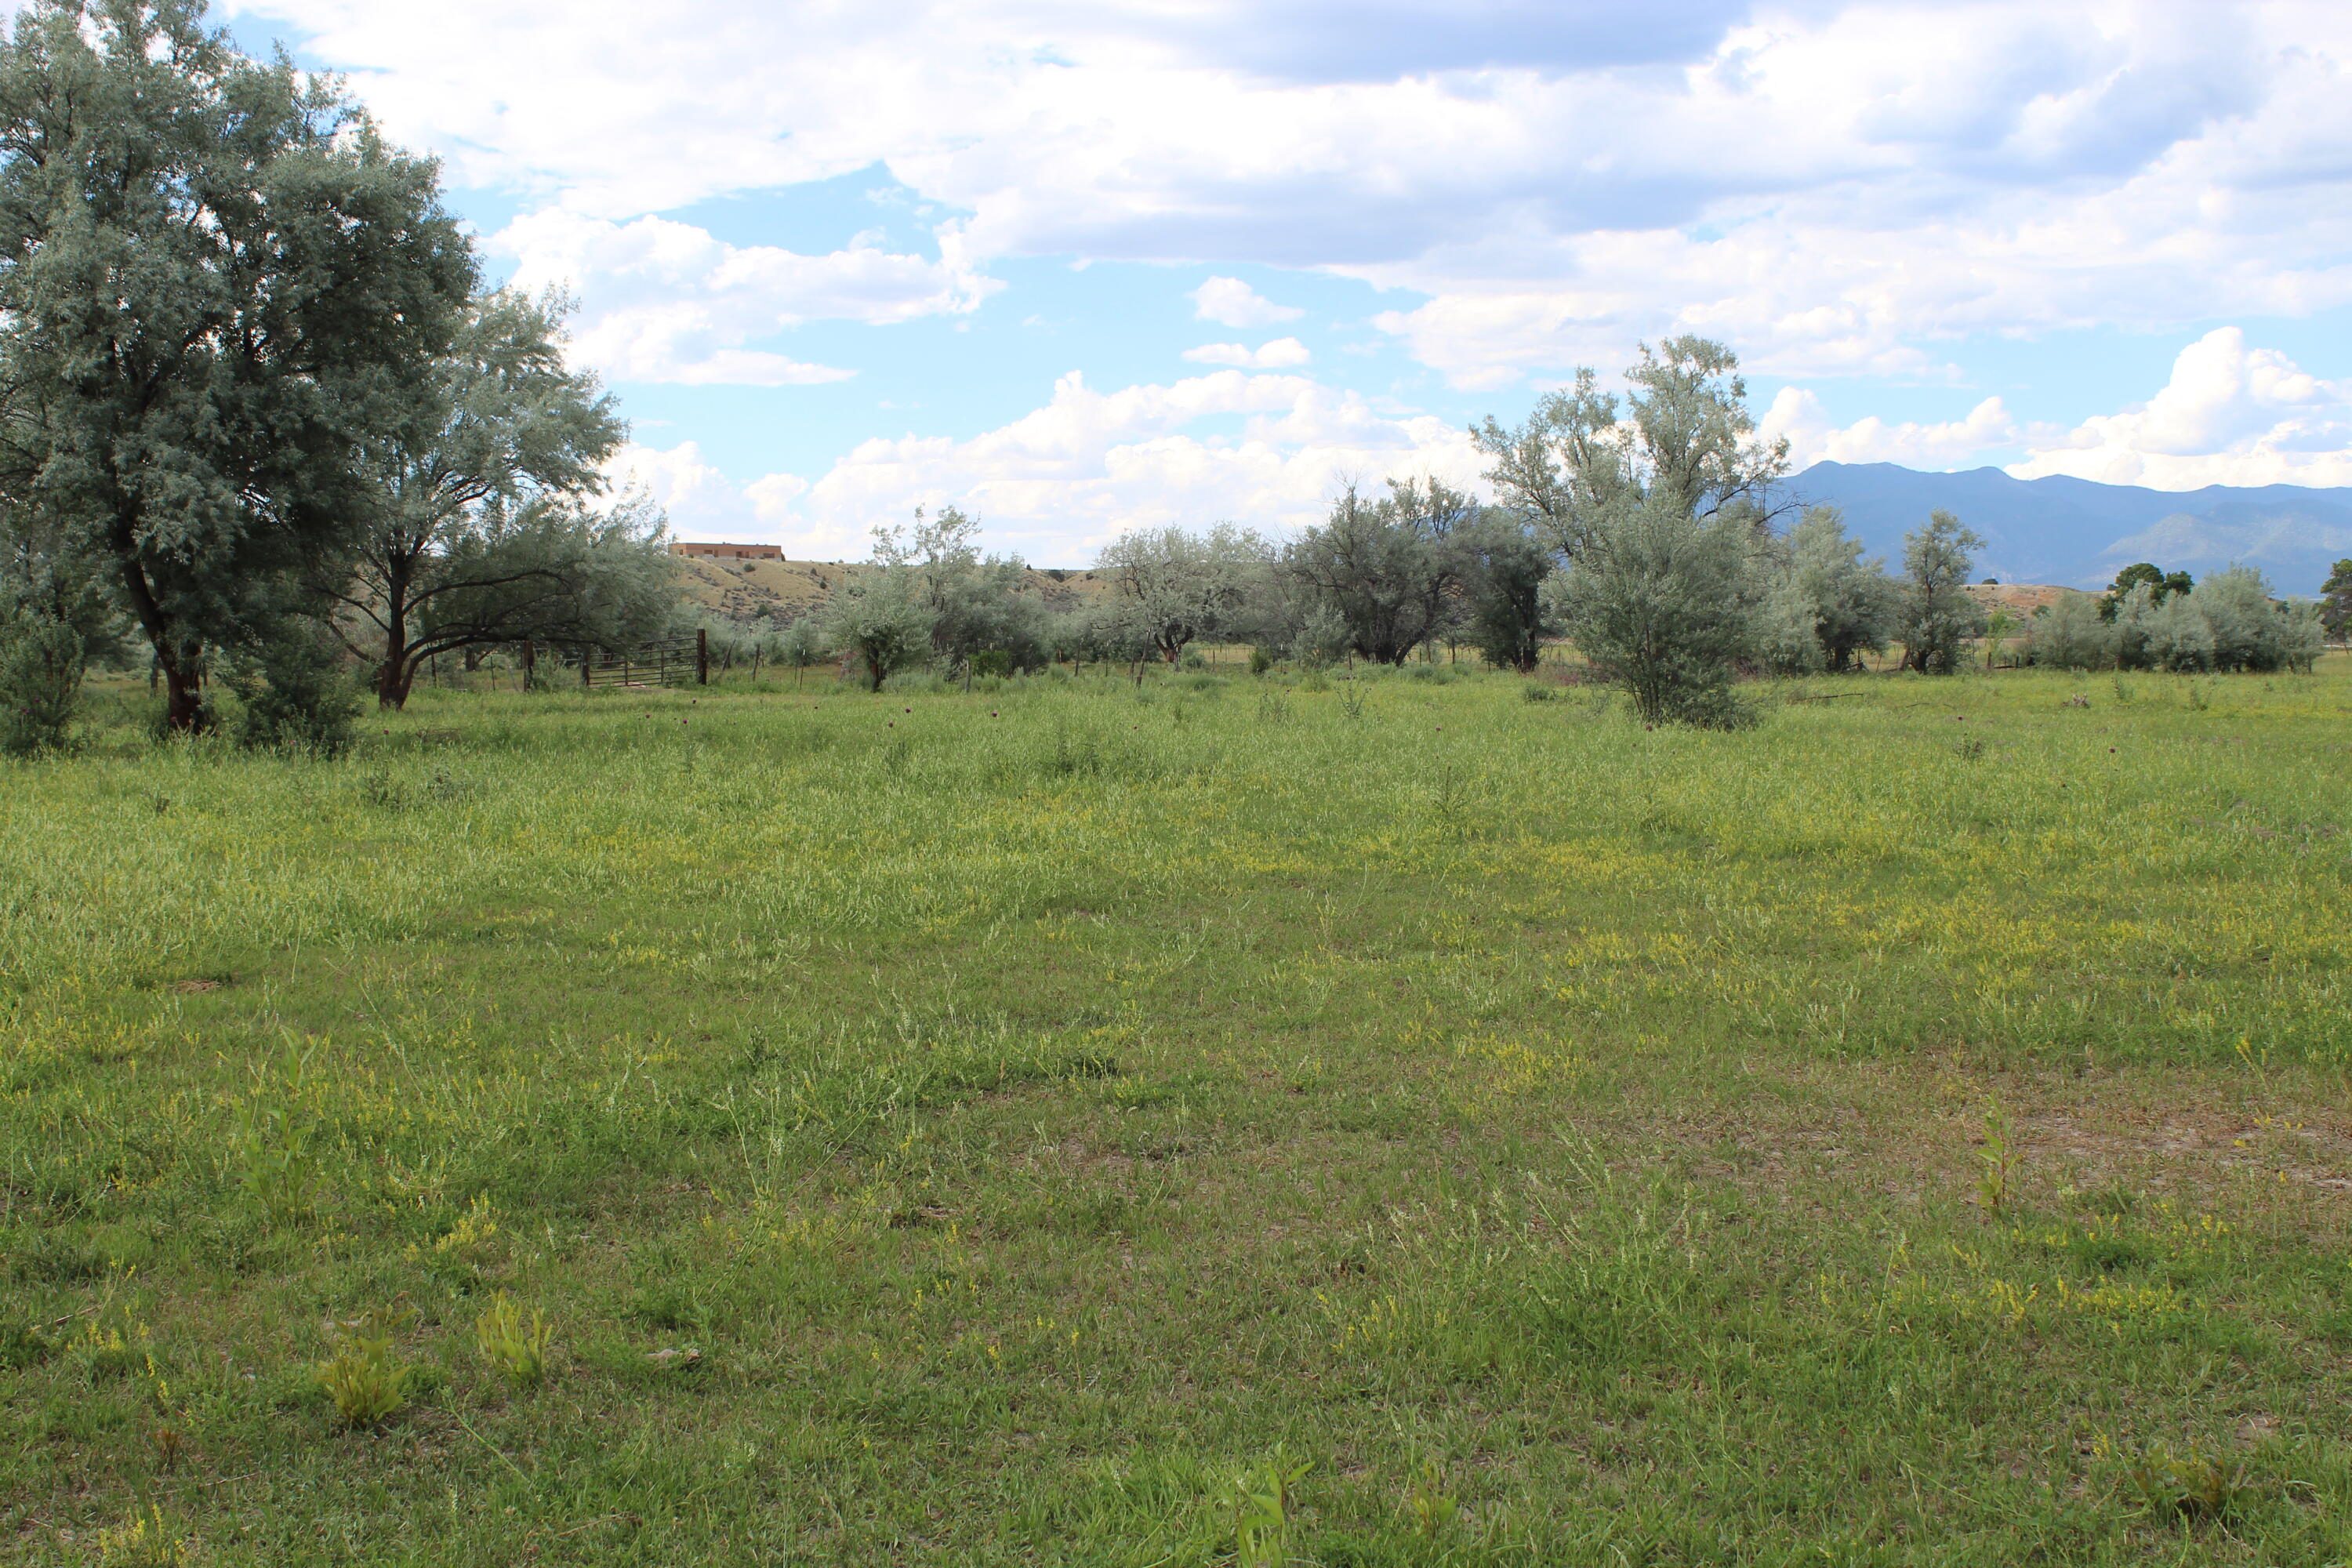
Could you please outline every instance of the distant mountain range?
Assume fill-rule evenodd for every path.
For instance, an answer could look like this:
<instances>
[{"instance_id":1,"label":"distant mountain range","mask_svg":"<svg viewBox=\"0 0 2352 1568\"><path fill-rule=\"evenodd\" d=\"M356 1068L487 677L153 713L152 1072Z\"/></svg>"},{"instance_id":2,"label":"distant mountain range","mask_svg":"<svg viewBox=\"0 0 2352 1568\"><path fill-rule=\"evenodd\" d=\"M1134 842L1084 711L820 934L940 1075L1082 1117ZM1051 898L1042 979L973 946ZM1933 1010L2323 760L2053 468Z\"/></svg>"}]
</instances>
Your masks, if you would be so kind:
<instances>
[{"instance_id":1,"label":"distant mountain range","mask_svg":"<svg viewBox=\"0 0 2352 1568\"><path fill-rule=\"evenodd\" d=\"M2166 491L2053 477L2023 481L1992 467L1954 473L1924 472L1894 465L1822 462L1786 481L1785 500L1840 507L1849 531L1899 571L1903 535L1941 507L1987 540L1973 575L2012 583L2038 583L2092 588L2106 585L2122 566L2142 560L2201 577L2236 563L2258 566L2280 594L2315 595L2336 560L2352 557L2352 489L2316 489L2282 485Z\"/></svg>"}]
</instances>

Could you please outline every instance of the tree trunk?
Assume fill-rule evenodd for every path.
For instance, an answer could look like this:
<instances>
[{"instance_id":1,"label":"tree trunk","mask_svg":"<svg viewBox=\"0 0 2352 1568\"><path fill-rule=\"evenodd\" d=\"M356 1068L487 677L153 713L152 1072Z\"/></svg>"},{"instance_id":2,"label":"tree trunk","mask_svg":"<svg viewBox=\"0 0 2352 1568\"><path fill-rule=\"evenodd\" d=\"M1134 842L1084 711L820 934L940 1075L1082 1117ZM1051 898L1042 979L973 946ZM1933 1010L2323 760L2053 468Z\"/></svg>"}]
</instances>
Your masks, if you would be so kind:
<instances>
[{"instance_id":1,"label":"tree trunk","mask_svg":"<svg viewBox=\"0 0 2352 1568\"><path fill-rule=\"evenodd\" d=\"M166 689L166 728L180 734L202 732L212 729L212 715L205 710L202 697L200 656L192 648L173 649L168 643L158 650Z\"/></svg>"},{"instance_id":2,"label":"tree trunk","mask_svg":"<svg viewBox=\"0 0 2352 1568\"><path fill-rule=\"evenodd\" d=\"M413 658L394 659L380 671L378 688L380 709L396 710L402 710L413 688L414 678L421 660Z\"/></svg>"},{"instance_id":3,"label":"tree trunk","mask_svg":"<svg viewBox=\"0 0 2352 1568\"><path fill-rule=\"evenodd\" d=\"M134 560L123 563L124 583L134 616L148 637L166 692L165 724L174 733L198 733L212 728L212 717L205 707L201 689L201 644L182 638L157 603L144 574Z\"/></svg>"},{"instance_id":4,"label":"tree trunk","mask_svg":"<svg viewBox=\"0 0 2352 1568\"><path fill-rule=\"evenodd\" d=\"M376 688L380 710L399 710L404 704L413 677L405 623L406 571L397 559L389 563L386 577L384 644L386 652L377 670Z\"/></svg>"}]
</instances>

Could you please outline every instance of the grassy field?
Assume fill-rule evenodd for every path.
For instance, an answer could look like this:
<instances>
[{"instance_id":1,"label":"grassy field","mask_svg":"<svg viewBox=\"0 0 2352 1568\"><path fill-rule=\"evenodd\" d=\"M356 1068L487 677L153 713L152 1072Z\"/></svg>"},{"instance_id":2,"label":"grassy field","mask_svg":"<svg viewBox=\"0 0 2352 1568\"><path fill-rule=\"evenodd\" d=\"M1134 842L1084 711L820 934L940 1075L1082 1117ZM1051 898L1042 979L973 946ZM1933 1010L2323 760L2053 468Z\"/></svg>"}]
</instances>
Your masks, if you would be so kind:
<instances>
[{"instance_id":1,"label":"grassy field","mask_svg":"<svg viewBox=\"0 0 2352 1568\"><path fill-rule=\"evenodd\" d=\"M335 763L146 745L125 713L75 758L0 769L0 1556L24 1563L2326 1563L2352 1558L2351 1023L2352 673L2301 678L1886 678L1759 688L1766 723L1739 735L1645 731L1592 691L1441 669L1360 679L1041 680L962 693L427 693ZM519 1364L543 1314L545 1377L517 1381L479 1342L503 1293ZM399 1384L400 1409L352 1426L318 1373L331 1362L348 1400Z\"/></svg>"}]
</instances>

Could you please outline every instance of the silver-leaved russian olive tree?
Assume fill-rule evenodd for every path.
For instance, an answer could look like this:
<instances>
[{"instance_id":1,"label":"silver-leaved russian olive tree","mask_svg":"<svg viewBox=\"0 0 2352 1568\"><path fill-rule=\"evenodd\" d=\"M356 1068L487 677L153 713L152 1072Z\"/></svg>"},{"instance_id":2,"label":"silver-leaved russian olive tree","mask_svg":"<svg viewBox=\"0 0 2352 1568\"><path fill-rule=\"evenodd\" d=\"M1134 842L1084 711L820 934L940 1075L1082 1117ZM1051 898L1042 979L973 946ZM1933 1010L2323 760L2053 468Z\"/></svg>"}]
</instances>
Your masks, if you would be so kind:
<instances>
[{"instance_id":1,"label":"silver-leaved russian olive tree","mask_svg":"<svg viewBox=\"0 0 2352 1568\"><path fill-rule=\"evenodd\" d=\"M1626 689L1644 721L1723 727L1746 721L1746 710L1730 691L1737 663L1755 651L1762 577L1755 561L1765 537L1764 491L1787 470L1787 444L1757 436L1735 355L1722 345L1692 335L1642 348L1623 398L1601 391L1593 370L1580 370L1572 389L1548 395L1518 431L1506 430L1491 418L1471 434L1496 464L1488 476L1502 501L1545 535L1569 565L1546 584L1566 630L1586 658Z\"/></svg>"},{"instance_id":2,"label":"silver-leaved russian olive tree","mask_svg":"<svg viewBox=\"0 0 2352 1568\"><path fill-rule=\"evenodd\" d=\"M1175 664L1192 641L1223 637L1241 626L1275 555L1274 548L1257 533L1222 522L1201 533L1172 526L1138 528L1118 537L1100 551L1097 569L1110 580L1114 594L1100 616L1105 631L1150 647L1169 664Z\"/></svg>"},{"instance_id":3,"label":"silver-leaved russian olive tree","mask_svg":"<svg viewBox=\"0 0 2352 1568\"><path fill-rule=\"evenodd\" d=\"M1400 665L1418 648L1442 637L1461 611L1461 586L1473 563L1469 542L1483 512L1475 500L1436 480L1390 479L1388 495L1367 500L1350 484L1333 503L1325 523L1307 530L1282 552L1281 570L1296 590L1307 618L1324 616L1344 626L1346 641L1358 656L1383 664Z\"/></svg>"},{"instance_id":4,"label":"silver-leaved russian olive tree","mask_svg":"<svg viewBox=\"0 0 2352 1568\"><path fill-rule=\"evenodd\" d=\"M1905 581L1897 635L1905 646L1904 668L1931 674L1949 674L1959 668L1963 643L1985 630L1985 611L1965 592L1975 552L1984 547L1984 541L1947 510L1936 510L1927 523L1905 535Z\"/></svg>"},{"instance_id":5,"label":"silver-leaved russian olive tree","mask_svg":"<svg viewBox=\"0 0 2352 1568\"><path fill-rule=\"evenodd\" d=\"M658 510L639 495L606 502L601 466L625 438L625 425L593 375L565 364L559 303L500 290L469 301L449 346L407 383L407 393L363 449L361 525L352 558L328 557L315 585L346 646L370 667L379 705L401 708L423 663L438 654L522 642L631 647L661 631L678 603Z\"/></svg>"}]
</instances>

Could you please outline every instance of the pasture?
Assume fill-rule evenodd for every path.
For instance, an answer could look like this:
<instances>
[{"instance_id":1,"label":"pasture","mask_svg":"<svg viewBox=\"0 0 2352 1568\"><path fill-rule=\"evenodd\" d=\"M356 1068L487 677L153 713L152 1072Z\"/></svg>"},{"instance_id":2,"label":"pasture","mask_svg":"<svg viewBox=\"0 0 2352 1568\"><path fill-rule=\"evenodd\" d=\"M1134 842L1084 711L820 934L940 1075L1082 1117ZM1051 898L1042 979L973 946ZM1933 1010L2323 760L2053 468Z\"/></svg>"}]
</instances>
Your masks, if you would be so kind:
<instances>
[{"instance_id":1,"label":"pasture","mask_svg":"<svg viewBox=\"0 0 2352 1568\"><path fill-rule=\"evenodd\" d=\"M0 1554L23 1563L2314 1563L2352 1557L2351 1079L2352 671L2305 677L1874 677L1755 688L1766 721L1741 734L1644 731L1601 692L1438 668L1353 678L1044 679L874 696L818 683L677 692L424 693L339 762L144 741L126 696L78 756L0 768ZM318 1373L328 1363L398 1406L353 1424Z\"/></svg>"}]
</instances>

